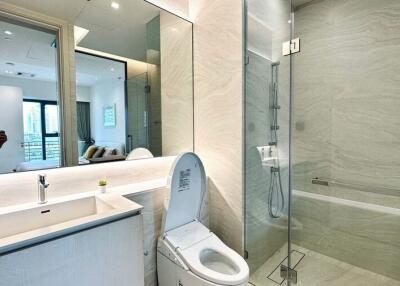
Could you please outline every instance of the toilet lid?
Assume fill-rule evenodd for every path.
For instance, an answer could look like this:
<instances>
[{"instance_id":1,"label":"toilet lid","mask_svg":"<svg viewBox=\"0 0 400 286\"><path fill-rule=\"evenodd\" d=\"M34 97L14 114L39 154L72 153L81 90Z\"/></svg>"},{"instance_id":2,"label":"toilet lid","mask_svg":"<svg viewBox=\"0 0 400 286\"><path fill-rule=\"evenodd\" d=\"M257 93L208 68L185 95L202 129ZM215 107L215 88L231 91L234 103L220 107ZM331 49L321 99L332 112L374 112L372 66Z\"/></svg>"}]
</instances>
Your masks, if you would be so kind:
<instances>
[{"instance_id":1,"label":"toilet lid","mask_svg":"<svg viewBox=\"0 0 400 286\"><path fill-rule=\"evenodd\" d=\"M168 184L170 191L170 196L166 203L166 213L164 214L162 232L165 233L171 230L187 224L196 220L199 218L203 197L205 190L205 173L203 165L199 157L193 153L185 153L177 157L172 167L169 175Z\"/></svg>"}]
</instances>

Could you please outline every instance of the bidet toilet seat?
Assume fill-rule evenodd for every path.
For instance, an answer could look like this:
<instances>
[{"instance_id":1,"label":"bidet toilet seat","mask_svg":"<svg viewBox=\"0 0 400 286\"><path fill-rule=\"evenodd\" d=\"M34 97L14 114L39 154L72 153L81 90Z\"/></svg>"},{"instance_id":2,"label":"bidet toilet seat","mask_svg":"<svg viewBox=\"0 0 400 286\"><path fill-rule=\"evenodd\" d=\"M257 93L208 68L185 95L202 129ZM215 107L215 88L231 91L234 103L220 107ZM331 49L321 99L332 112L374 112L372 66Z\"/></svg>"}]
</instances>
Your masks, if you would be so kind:
<instances>
[{"instance_id":1,"label":"bidet toilet seat","mask_svg":"<svg viewBox=\"0 0 400 286\"><path fill-rule=\"evenodd\" d=\"M188 248L183 250L177 249L179 255L193 273L204 279L218 284L227 285L240 285L248 281L249 270L247 265L243 258L233 250L227 246L214 234Z\"/></svg>"},{"instance_id":2,"label":"bidet toilet seat","mask_svg":"<svg viewBox=\"0 0 400 286\"><path fill-rule=\"evenodd\" d=\"M159 284L171 286L179 284L186 285L214 285L225 285L234 286L247 284L249 273L249 269L244 259L232 249L227 246L205 226L199 222L203 197L206 187L206 178L204 168L198 156L193 153L184 153L177 158L172 166L168 182L170 194L164 205L163 219L161 229L162 235L159 240L158 246ZM183 283L180 278L191 280Z\"/></svg>"},{"instance_id":3,"label":"bidet toilet seat","mask_svg":"<svg viewBox=\"0 0 400 286\"><path fill-rule=\"evenodd\" d=\"M177 255L185 264L188 269L198 276L206 280L217 284L226 285L240 285L247 281L249 272L248 266L242 257L233 250L224 244L218 237L202 224L198 220L169 231L164 235L164 240L175 251Z\"/></svg>"}]
</instances>

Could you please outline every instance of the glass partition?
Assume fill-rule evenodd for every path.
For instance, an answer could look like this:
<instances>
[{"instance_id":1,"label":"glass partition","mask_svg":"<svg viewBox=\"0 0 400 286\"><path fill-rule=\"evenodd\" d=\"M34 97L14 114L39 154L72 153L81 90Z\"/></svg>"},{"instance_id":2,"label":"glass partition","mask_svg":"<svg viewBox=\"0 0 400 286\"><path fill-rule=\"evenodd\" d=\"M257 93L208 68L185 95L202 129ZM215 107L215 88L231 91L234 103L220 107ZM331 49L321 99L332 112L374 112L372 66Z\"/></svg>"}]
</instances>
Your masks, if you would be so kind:
<instances>
[{"instance_id":1,"label":"glass partition","mask_svg":"<svg viewBox=\"0 0 400 286\"><path fill-rule=\"evenodd\" d=\"M250 281L251 285L305 285L309 286L400 285L400 189L399 164L400 157L399 104L400 8L400 2L387 0L352 0L346 1L324 0L261 1L247 0L247 47L245 121L246 144L245 187L245 231L247 260L251 269Z\"/></svg>"},{"instance_id":2,"label":"glass partition","mask_svg":"<svg viewBox=\"0 0 400 286\"><path fill-rule=\"evenodd\" d=\"M400 148L399 114L400 100L399 94L400 88L400 2L387 0L362 0L340 1L323 0L319 1L294 1L294 38L301 38L301 53L292 55L293 65L293 202L292 207L293 221L292 236L293 248L305 253L305 257L297 267L299 284L304 285L400 285Z\"/></svg>"},{"instance_id":3,"label":"glass partition","mask_svg":"<svg viewBox=\"0 0 400 286\"><path fill-rule=\"evenodd\" d=\"M255 285L280 285L285 281L280 276L280 265L287 256L288 250L289 163L289 111L290 81L290 56L282 56L282 43L290 40L290 15L291 9L290 2L286 0L267 1L263 0L248 0L246 18L246 53L247 61L245 69L246 74L245 107L245 245L247 259L250 269L250 284Z\"/></svg>"}]
</instances>

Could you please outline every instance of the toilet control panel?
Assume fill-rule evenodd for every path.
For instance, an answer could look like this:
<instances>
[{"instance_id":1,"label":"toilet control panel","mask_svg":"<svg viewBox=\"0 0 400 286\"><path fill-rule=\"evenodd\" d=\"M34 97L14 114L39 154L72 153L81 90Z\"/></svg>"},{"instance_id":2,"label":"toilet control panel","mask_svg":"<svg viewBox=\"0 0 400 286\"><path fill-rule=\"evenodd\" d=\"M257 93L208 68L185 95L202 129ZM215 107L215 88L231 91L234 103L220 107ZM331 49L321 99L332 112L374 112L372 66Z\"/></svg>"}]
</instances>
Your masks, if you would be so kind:
<instances>
[{"instance_id":1,"label":"toilet control panel","mask_svg":"<svg viewBox=\"0 0 400 286\"><path fill-rule=\"evenodd\" d=\"M160 238L158 241L157 247L157 251L171 261L185 270L189 270L188 268L179 257L176 252L172 249L172 247L167 244L164 240Z\"/></svg>"}]
</instances>

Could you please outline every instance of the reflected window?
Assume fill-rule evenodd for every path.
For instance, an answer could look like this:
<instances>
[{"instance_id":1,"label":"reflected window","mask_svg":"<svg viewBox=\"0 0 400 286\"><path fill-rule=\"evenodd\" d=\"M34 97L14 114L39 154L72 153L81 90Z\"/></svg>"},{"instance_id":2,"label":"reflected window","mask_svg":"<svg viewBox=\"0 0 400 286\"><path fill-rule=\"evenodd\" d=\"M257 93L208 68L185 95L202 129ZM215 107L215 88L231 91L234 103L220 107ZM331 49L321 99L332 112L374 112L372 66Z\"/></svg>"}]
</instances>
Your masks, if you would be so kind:
<instances>
[{"instance_id":1,"label":"reflected window","mask_svg":"<svg viewBox=\"0 0 400 286\"><path fill-rule=\"evenodd\" d=\"M32 100L26 99L23 103L24 142L23 144L24 148L25 160L27 162L38 160L54 160L59 161L60 155L61 153L59 133L59 119L57 101L50 101Z\"/></svg>"}]
</instances>

